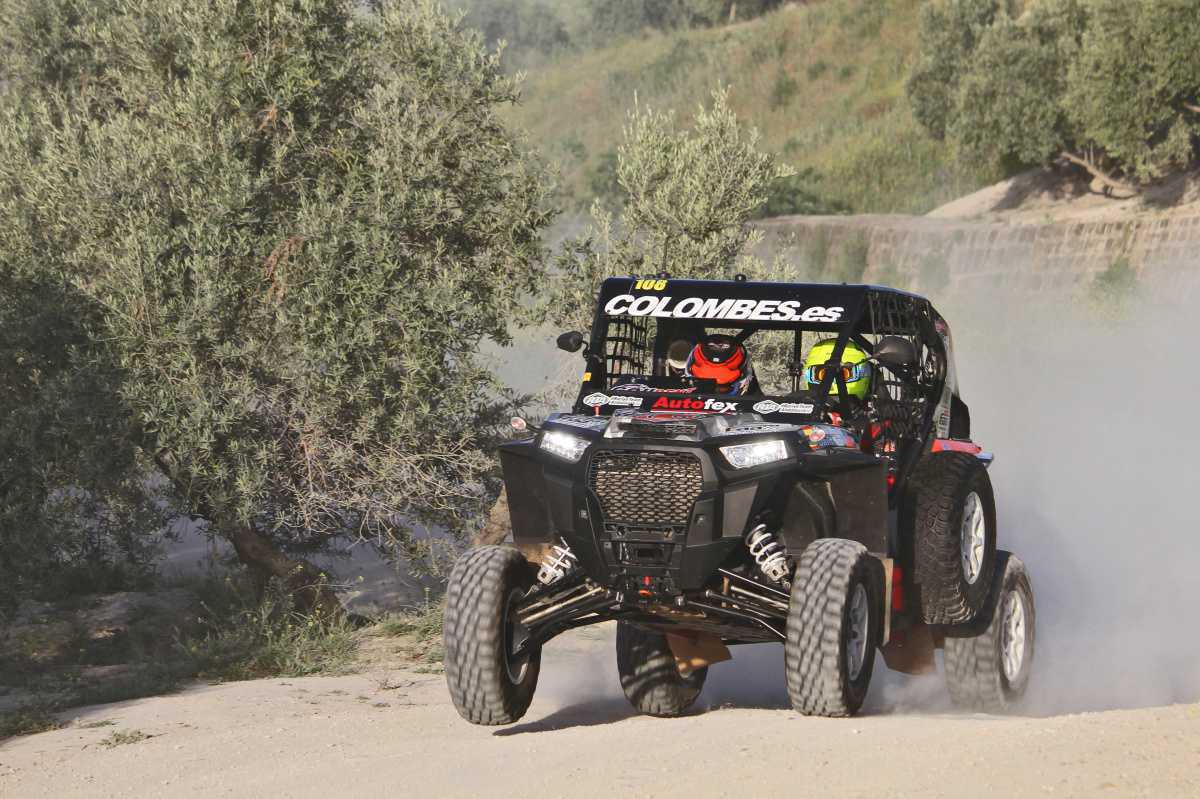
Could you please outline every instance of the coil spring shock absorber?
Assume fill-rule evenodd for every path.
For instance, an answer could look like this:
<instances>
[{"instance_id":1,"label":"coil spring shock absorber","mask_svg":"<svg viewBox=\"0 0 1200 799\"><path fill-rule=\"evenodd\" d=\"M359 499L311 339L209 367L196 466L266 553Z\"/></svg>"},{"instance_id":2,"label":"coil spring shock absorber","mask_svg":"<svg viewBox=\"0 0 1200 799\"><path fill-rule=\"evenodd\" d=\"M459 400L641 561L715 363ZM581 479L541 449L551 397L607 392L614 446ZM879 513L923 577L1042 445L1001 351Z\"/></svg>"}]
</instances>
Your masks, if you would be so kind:
<instances>
[{"instance_id":1,"label":"coil spring shock absorber","mask_svg":"<svg viewBox=\"0 0 1200 799\"><path fill-rule=\"evenodd\" d=\"M549 585L560 580L576 568L577 564L577 558L565 541L560 538L561 546L555 545L552 549L553 557L543 562L540 567L537 576L538 581L545 585Z\"/></svg>"},{"instance_id":2,"label":"coil spring shock absorber","mask_svg":"<svg viewBox=\"0 0 1200 799\"><path fill-rule=\"evenodd\" d=\"M765 576L776 582L782 582L788 578L790 569L784 548L767 528L765 524L758 524L747 534L746 539L749 550L759 568Z\"/></svg>"}]
</instances>

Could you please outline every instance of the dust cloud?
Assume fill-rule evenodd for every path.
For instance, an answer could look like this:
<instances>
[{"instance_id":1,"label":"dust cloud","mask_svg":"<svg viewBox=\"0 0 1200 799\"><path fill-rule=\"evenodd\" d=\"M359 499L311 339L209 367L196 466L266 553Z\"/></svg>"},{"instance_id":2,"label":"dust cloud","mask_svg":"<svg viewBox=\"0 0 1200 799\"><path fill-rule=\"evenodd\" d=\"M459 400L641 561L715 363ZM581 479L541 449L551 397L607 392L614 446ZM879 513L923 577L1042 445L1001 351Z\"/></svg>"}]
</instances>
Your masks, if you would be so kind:
<instances>
[{"instance_id":1,"label":"dust cloud","mask_svg":"<svg viewBox=\"0 0 1200 799\"><path fill-rule=\"evenodd\" d=\"M1187 310L1133 295L1118 314L1083 299L1033 301L1027 296L990 296L987 302L938 303L955 332L961 390L972 414L973 437L997 455L991 473L997 496L1000 547L1017 552L1030 570L1037 602L1037 658L1028 696L1020 713L1047 715L1200 701L1200 528L1198 524L1200 425L1192 410L1200 391L1200 369L1192 319ZM713 667L702 701L706 706L787 707L781 646L736 647L733 661ZM931 713L951 710L941 676L909 677L887 671L880 657L864 713Z\"/></svg>"},{"instance_id":2,"label":"dust cloud","mask_svg":"<svg viewBox=\"0 0 1200 799\"><path fill-rule=\"evenodd\" d=\"M1192 410L1200 389L1193 317L1184 309L1136 295L1127 298L1122 314L1099 313L1089 304L995 297L985 306L952 308L963 396L971 407L974 437L997 455L992 471L996 492L1001 546L1019 554L1031 572L1038 610L1037 659L1029 700L1030 713L1054 713L1145 706L1200 700L1200 639L1195 632L1200 613L1200 539L1196 516L1200 430Z\"/></svg>"}]
</instances>

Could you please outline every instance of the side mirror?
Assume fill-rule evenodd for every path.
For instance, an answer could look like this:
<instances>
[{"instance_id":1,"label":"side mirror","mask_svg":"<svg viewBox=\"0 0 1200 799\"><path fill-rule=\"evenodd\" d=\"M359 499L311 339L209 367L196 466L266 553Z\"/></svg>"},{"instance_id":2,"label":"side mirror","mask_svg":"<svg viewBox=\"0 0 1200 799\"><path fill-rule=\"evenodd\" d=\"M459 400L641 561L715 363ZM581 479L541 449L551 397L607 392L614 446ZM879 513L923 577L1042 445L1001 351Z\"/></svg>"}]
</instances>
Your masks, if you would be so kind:
<instances>
[{"instance_id":1,"label":"side mirror","mask_svg":"<svg viewBox=\"0 0 1200 799\"><path fill-rule=\"evenodd\" d=\"M907 339L895 336L885 336L877 343L871 359L882 365L894 369L904 369L916 367L918 358L915 346Z\"/></svg>"},{"instance_id":2,"label":"side mirror","mask_svg":"<svg viewBox=\"0 0 1200 799\"><path fill-rule=\"evenodd\" d=\"M556 343L558 348L567 352L577 352L584 346L584 336L581 332L575 331L569 331L558 335Z\"/></svg>"}]
</instances>

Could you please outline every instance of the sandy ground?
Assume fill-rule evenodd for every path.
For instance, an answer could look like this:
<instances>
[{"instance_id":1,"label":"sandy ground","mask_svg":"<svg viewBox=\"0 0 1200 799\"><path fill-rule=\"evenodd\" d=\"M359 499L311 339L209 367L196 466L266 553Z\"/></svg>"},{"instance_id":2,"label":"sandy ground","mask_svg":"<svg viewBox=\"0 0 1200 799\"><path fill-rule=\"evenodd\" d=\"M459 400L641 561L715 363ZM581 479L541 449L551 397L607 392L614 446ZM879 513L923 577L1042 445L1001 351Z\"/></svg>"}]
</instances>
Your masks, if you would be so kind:
<instances>
[{"instance_id":1,"label":"sandy ground","mask_svg":"<svg viewBox=\"0 0 1200 799\"><path fill-rule=\"evenodd\" d=\"M1105 195L1100 184L1079 177L1077 173L1060 170L1039 168L1030 170L952 201L930 212L927 216L931 218L1026 223L1122 221L1141 216L1167 217L1176 215L1187 216L1200 212L1200 172L1195 171L1179 174L1147 187L1137 195Z\"/></svg>"},{"instance_id":2,"label":"sandy ground","mask_svg":"<svg viewBox=\"0 0 1200 799\"><path fill-rule=\"evenodd\" d=\"M1002 718L951 713L937 680L877 674L866 714L850 720L804 719L785 707L778 648L742 649L732 662L714 668L699 709L684 719L663 720L633 715L616 686L611 629L597 628L554 642L546 652L538 695L524 720L506 728L473 727L456 716L441 676L386 669L353 676L278 679L191 688L179 694L74 710L69 727L0 744L0 797L279 796L560 796L761 795L865 797L1060 796L1197 796L1200 791L1200 704L1043 717ZM152 737L112 748L101 743L115 731L134 730Z\"/></svg>"}]
</instances>

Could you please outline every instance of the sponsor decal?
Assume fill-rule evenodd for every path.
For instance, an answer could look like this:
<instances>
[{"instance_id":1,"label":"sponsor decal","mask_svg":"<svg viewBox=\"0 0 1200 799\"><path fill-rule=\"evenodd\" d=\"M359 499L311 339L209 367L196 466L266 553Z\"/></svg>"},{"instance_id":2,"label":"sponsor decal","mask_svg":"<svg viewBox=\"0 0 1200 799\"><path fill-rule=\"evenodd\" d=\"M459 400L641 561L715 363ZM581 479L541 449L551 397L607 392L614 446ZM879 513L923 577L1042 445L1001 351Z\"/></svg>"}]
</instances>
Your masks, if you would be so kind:
<instances>
[{"instance_id":1,"label":"sponsor decal","mask_svg":"<svg viewBox=\"0 0 1200 799\"><path fill-rule=\"evenodd\" d=\"M642 403L642 399L638 397L630 397L610 396L600 392L595 392L584 397L583 403L590 407L612 406L633 407L640 407Z\"/></svg>"},{"instance_id":2,"label":"sponsor decal","mask_svg":"<svg viewBox=\"0 0 1200 799\"><path fill-rule=\"evenodd\" d=\"M858 448L858 441L851 433L842 428L830 425L803 426L802 430L811 445L819 449L834 447L852 449Z\"/></svg>"},{"instance_id":3,"label":"sponsor decal","mask_svg":"<svg viewBox=\"0 0 1200 799\"><path fill-rule=\"evenodd\" d=\"M771 400L763 400L752 406L754 411L763 414L769 414L777 412L797 414L811 414L814 409L814 405L810 403L781 403Z\"/></svg>"},{"instance_id":4,"label":"sponsor decal","mask_svg":"<svg viewBox=\"0 0 1200 799\"><path fill-rule=\"evenodd\" d=\"M757 423L745 424L736 427L732 427L714 434L716 436L736 436L772 432L793 432L800 429L794 425L784 423L762 422Z\"/></svg>"},{"instance_id":5,"label":"sponsor decal","mask_svg":"<svg viewBox=\"0 0 1200 799\"><path fill-rule=\"evenodd\" d=\"M607 417L593 416L586 416L571 414L561 414L552 417L546 421L553 423L594 430L600 430L606 428L609 422Z\"/></svg>"},{"instance_id":6,"label":"sponsor decal","mask_svg":"<svg viewBox=\"0 0 1200 799\"><path fill-rule=\"evenodd\" d=\"M686 297L676 300L673 296L657 295L638 296L623 294L612 298L605 304L604 311L608 316L649 316L654 317L788 322L836 322L842 319L844 308L839 306L816 306L806 307L798 300L763 300Z\"/></svg>"},{"instance_id":7,"label":"sponsor decal","mask_svg":"<svg viewBox=\"0 0 1200 799\"><path fill-rule=\"evenodd\" d=\"M650 393L673 394L687 394L694 393L698 390L696 387L666 388L655 387L643 384L634 383L620 385L613 387L612 391L632 393Z\"/></svg>"},{"instance_id":8,"label":"sponsor decal","mask_svg":"<svg viewBox=\"0 0 1200 799\"><path fill-rule=\"evenodd\" d=\"M652 406L652 410L694 411L699 412L703 411L721 413L732 413L737 411L737 402L710 399L686 398L677 398L664 396L656 400Z\"/></svg>"}]
</instances>

